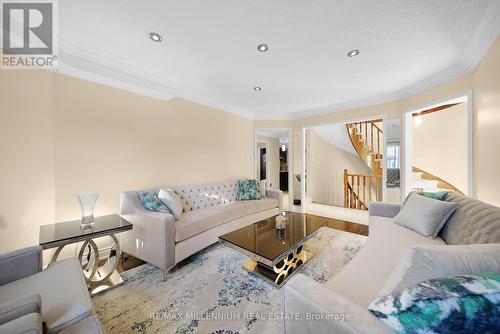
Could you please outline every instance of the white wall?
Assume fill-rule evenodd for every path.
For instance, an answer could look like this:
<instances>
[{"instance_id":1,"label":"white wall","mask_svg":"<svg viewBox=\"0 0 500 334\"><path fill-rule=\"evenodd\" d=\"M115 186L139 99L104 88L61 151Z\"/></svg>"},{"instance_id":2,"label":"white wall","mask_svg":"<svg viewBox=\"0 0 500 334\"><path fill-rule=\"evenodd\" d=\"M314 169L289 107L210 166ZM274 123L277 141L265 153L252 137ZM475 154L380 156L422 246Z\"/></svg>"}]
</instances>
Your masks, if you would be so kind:
<instances>
[{"instance_id":1,"label":"white wall","mask_svg":"<svg viewBox=\"0 0 500 334\"><path fill-rule=\"evenodd\" d=\"M343 181L344 169L348 169L349 173L369 175L373 175L373 173L359 156L347 152L331 144L318 135L314 129L308 130L307 179L307 196L311 198L313 202L330 205L343 206L344 202L344 189Z\"/></svg>"},{"instance_id":2,"label":"white wall","mask_svg":"<svg viewBox=\"0 0 500 334\"><path fill-rule=\"evenodd\" d=\"M437 112L431 113L412 118L413 125L412 144L412 165L432 174L446 181L465 193L467 193L467 112L466 102Z\"/></svg>"}]
</instances>

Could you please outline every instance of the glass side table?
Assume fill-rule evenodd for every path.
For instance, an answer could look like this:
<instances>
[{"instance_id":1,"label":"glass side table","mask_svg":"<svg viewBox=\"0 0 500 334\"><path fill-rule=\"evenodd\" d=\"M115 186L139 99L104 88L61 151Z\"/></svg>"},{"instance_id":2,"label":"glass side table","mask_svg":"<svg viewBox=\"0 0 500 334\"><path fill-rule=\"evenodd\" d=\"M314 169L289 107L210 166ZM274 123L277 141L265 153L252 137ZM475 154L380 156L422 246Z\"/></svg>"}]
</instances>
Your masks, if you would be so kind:
<instances>
[{"instance_id":1,"label":"glass side table","mask_svg":"<svg viewBox=\"0 0 500 334\"><path fill-rule=\"evenodd\" d=\"M44 249L57 248L51 259L51 263L56 261L62 249L67 245L79 242L83 242L79 250L78 257L87 285L88 289L91 294L102 292L119 285L123 284L123 280L116 269L121 253L119 242L115 234L133 229L133 224L116 214L95 217L94 224L86 226L82 225L80 220L70 221L40 226L39 239L39 244ZM110 237L113 241L109 256L104 264L101 265L99 258L99 251L95 239L102 237Z\"/></svg>"}]
</instances>

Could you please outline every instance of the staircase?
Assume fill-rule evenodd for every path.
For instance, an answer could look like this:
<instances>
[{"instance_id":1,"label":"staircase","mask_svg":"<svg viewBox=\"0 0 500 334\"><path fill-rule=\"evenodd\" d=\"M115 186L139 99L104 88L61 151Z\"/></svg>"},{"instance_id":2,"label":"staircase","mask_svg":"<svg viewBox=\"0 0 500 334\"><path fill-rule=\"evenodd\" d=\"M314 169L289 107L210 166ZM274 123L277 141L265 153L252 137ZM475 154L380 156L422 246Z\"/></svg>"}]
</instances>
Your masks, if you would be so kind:
<instances>
[{"instance_id":1,"label":"staircase","mask_svg":"<svg viewBox=\"0 0 500 334\"><path fill-rule=\"evenodd\" d=\"M463 194L461 191L451 184L444 180L432 174L414 166L412 168L412 190L416 191L435 192L443 190L449 190L457 192Z\"/></svg>"},{"instance_id":2,"label":"staircase","mask_svg":"<svg viewBox=\"0 0 500 334\"><path fill-rule=\"evenodd\" d=\"M374 173L375 175L382 176L383 156L382 152L383 132L379 125L382 120L376 120L365 121L346 124L349 137L354 148L360 157Z\"/></svg>"},{"instance_id":3,"label":"staircase","mask_svg":"<svg viewBox=\"0 0 500 334\"><path fill-rule=\"evenodd\" d=\"M370 202L375 201L382 201L382 192L383 152L382 153L383 133L380 125L382 121L381 119L371 120L346 124L348 135L355 150L359 156L373 172L375 175L370 175L350 174L346 168L344 171L344 207L356 209L367 210ZM463 194L461 191L446 181L432 174L414 166L412 169L413 173L412 178L412 190L420 191L435 192L442 190L451 190Z\"/></svg>"},{"instance_id":4,"label":"staircase","mask_svg":"<svg viewBox=\"0 0 500 334\"><path fill-rule=\"evenodd\" d=\"M344 207L355 209L368 210L369 203L373 201L382 201L382 186L383 156L382 152L383 132L380 126L381 119L351 123L346 124L348 135L355 150L359 156L373 172L373 175L350 174L346 168L344 171Z\"/></svg>"}]
</instances>

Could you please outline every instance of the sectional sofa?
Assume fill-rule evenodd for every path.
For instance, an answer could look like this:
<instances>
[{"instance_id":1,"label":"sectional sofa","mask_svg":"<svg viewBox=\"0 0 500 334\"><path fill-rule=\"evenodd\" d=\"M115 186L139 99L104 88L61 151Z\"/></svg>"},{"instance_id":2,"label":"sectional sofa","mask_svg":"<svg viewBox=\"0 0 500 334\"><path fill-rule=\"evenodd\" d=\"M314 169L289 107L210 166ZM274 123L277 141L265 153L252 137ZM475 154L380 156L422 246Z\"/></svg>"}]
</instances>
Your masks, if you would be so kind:
<instances>
[{"instance_id":1,"label":"sectional sofa","mask_svg":"<svg viewBox=\"0 0 500 334\"><path fill-rule=\"evenodd\" d=\"M242 201L237 201L238 187L237 179L222 182L174 187L163 187L174 189L182 204L183 210L181 217L176 221L173 214L149 211L141 205L140 194L147 192L153 192L157 194L162 187L151 189L121 192L121 216L129 221L134 225L133 230L121 234L121 246L123 251L158 267L166 274L174 265L193 254L218 241L218 236L279 214L282 210L283 196L282 191L269 189L265 191L265 196L258 200Z\"/></svg>"},{"instance_id":2,"label":"sectional sofa","mask_svg":"<svg viewBox=\"0 0 500 334\"><path fill-rule=\"evenodd\" d=\"M301 314L304 320L312 314L328 314L339 318L336 320L305 320L301 321L285 320L286 334L325 333L345 334L362 333L392 333L391 329L368 312L368 305L377 298L403 254L413 246L420 245L449 245L450 253L465 248L459 245L482 244L499 244L495 245L483 245L478 247L494 246L497 254L500 247L500 208L464 196L457 193L451 193L445 200L458 203L457 208L442 229L439 236L434 239L427 238L407 228L394 224L393 219L400 210L400 204L372 203L370 207L369 230L368 240L356 256L344 269L325 285L320 284L307 276L299 273L287 283L285 290L285 313ZM430 268L438 274L441 268ZM343 318L347 314L349 318Z\"/></svg>"}]
</instances>

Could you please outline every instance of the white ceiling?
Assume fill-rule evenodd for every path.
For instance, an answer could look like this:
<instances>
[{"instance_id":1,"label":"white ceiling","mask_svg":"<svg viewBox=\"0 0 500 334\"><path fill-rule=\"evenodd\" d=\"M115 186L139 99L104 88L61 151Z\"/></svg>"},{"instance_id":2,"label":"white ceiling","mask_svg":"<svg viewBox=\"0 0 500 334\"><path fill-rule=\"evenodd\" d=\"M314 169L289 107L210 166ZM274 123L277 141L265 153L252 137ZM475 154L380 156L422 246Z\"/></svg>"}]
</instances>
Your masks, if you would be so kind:
<instances>
[{"instance_id":1,"label":"white ceiling","mask_svg":"<svg viewBox=\"0 0 500 334\"><path fill-rule=\"evenodd\" d=\"M181 97L230 112L258 119L284 119L297 118L397 99L465 74L473 70L500 31L500 0L343 0L259 0L245 1L223 0L110 0L106 1L86 0L82 1L59 1L59 43L61 72L163 99ZM165 40L161 43L152 42L147 35L152 31L160 33ZM361 49L361 54L353 59L345 56L350 49ZM261 54L256 48L259 43L268 43L269 51ZM263 91L255 92L253 86L261 86Z\"/></svg>"}]
</instances>

